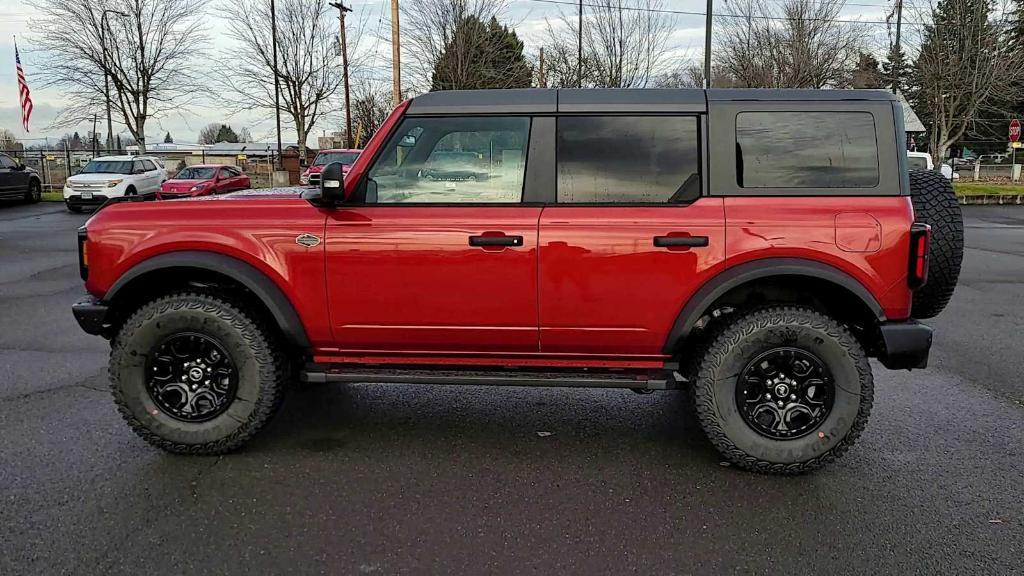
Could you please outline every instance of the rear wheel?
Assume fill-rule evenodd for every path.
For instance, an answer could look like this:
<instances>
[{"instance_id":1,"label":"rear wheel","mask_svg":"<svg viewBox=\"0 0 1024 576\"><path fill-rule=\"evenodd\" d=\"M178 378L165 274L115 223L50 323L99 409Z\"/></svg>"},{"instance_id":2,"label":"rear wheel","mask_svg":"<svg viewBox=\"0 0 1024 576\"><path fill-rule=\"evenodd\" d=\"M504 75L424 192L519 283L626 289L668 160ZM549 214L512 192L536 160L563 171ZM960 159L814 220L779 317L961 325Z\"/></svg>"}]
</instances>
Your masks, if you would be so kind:
<instances>
[{"instance_id":1,"label":"rear wheel","mask_svg":"<svg viewBox=\"0 0 1024 576\"><path fill-rule=\"evenodd\" d=\"M236 304L215 296L191 292L181 292L162 297L143 306L126 321L113 342L109 368L112 391L119 410L132 429L147 442L170 452L193 454L220 454L241 446L260 430L278 409L288 374L287 363L273 334Z\"/></svg>"},{"instance_id":2,"label":"rear wheel","mask_svg":"<svg viewBox=\"0 0 1024 576\"><path fill-rule=\"evenodd\" d=\"M41 184L38 180L32 179L30 181L28 189L25 196L25 201L29 203L38 203L41 199Z\"/></svg>"},{"instance_id":3,"label":"rear wheel","mask_svg":"<svg viewBox=\"0 0 1024 576\"><path fill-rule=\"evenodd\" d=\"M831 318L808 308L796 307L769 307L741 316L719 330L709 341L692 384L693 401L701 427L716 449L731 463L749 470L775 474L795 474L811 471L840 457L857 439L865 426L873 402L873 379L866 355L858 342L848 330Z\"/></svg>"},{"instance_id":4,"label":"rear wheel","mask_svg":"<svg viewBox=\"0 0 1024 576\"><path fill-rule=\"evenodd\" d=\"M914 291L912 309L913 318L924 319L935 317L945 308L952 296L958 281L963 255L963 223L961 210L950 182L938 172L919 170L910 172L911 197L917 222L929 224L932 230L928 279L925 285Z\"/></svg>"}]
</instances>

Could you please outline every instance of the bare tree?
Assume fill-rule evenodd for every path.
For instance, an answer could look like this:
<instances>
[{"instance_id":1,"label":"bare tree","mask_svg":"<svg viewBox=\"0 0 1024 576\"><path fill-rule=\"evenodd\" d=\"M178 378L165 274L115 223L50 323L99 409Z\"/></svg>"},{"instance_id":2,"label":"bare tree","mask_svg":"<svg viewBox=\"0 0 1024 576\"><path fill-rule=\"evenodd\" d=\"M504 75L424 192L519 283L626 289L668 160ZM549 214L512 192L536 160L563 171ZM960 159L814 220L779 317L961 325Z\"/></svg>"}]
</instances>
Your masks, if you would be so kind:
<instances>
[{"instance_id":1,"label":"bare tree","mask_svg":"<svg viewBox=\"0 0 1024 576\"><path fill-rule=\"evenodd\" d=\"M336 36L338 31L336 13L323 0L276 0L277 18L278 62L275 70L271 38L270 0L253 0L224 6L221 11L225 21L227 35L236 41L238 45L223 54L224 63L232 72L220 78L226 103L231 112L248 112L255 108L266 112L267 117L272 117L275 108L274 89L274 72L280 80L280 108L283 119L295 129L300 156L305 156L307 138L317 124L342 104L333 100L342 82ZM350 48L359 44L359 30L350 30L348 38ZM350 69L357 69L358 65L350 59Z\"/></svg>"},{"instance_id":2,"label":"bare tree","mask_svg":"<svg viewBox=\"0 0 1024 576\"><path fill-rule=\"evenodd\" d=\"M692 62L676 68L656 78L654 83L657 88L703 88L705 84L705 77L703 64ZM718 66L712 66L712 88L726 88L734 86L734 81Z\"/></svg>"},{"instance_id":3,"label":"bare tree","mask_svg":"<svg viewBox=\"0 0 1024 576\"><path fill-rule=\"evenodd\" d=\"M855 25L838 21L846 0L783 0L779 5L765 0L741 0L730 6L737 17L722 19L715 38L715 63L741 87L788 88L846 87L864 41L863 30Z\"/></svg>"},{"instance_id":4,"label":"bare tree","mask_svg":"<svg viewBox=\"0 0 1024 576\"><path fill-rule=\"evenodd\" d=\"M928 23L921 32L920 51L912 70L912 81L915 87L914 99L930 122L929 147L936 165L943 159L949 146L958 141L973 125L980 112L987 116L994 114L1006 114L1007 97L1024 81L1024 60L1016 47L1003 41L1003 32L1009 28L1006 9L993 15L990 4L984 0L944 0L923 15Z\"/></svg>"},{"instance_id":5,"label":"bare tree","mask_svg":"<svg viewBox=\"0 0 1024 576\"><path fill-rule=\"evenodd\" d=\"M0 150L11 150L15 149L17 142L17 137L10 129L4 128L0 128Z\"/></svg>"},{"instance_id":6,"label":"bare tree","mask_svg":"<svg viewBox=\"0 0 1024 576\"><path fill-rule=\"evenodd\" d=\"M658 75L674 64L668 49L669 39L675 27L675 17L664 10L662 0L595 0L587 4L583 26L582 80L577 75L579 22L576 12L562 12L555 22L548 22L545 50L549 85L556 86L573 87L579 84L586 87L645 87L653 83Z\"/></svg>"},{"instance_id":7,"label":"bare tree","mask_svg":"<svg viewBox=\"0 0 1024 576\"><path fill-rule=\"evenodd\" d=\"M380 82L362 82L353 86L352 109L352 119L358 135L359 145L363 144L370 139L385 121L392 110L392 96L390 90L390 86Z\"/></svg>"},{"instance_id":8,"label":"bare tree","mask_svg":"<svg viewBox=\"0 0 1024 576\"><path fill-rule=\"evenodd\" d=\"M37 67L43 86L59 88L68 102L53 122L54 127L76 125L103 114L105 103L104 70L109 77L112 109L119 122L123 122L144 153L146 146L146 122L176 109L195 94L196 63L200 61L206 37L202 22L206 0L25 0L43 15L36 21L33 39L40 52L41 65ZM115 10L127 15L122 17L110 13L103 19L103 10Z\"/></svg>"}]
</instances>

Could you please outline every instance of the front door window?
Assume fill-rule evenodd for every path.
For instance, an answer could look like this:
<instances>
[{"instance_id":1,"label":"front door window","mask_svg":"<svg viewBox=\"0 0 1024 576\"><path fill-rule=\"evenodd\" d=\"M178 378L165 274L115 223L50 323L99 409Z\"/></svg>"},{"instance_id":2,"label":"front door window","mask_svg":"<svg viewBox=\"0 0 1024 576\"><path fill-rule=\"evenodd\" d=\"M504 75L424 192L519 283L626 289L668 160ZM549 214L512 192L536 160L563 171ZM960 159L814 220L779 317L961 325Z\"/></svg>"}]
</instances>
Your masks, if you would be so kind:
<instances>
[{"instance_id":1,"label":"front door window","mask_svg":"<svg viewBox=\"0 0 1024 576\"><path fill-rule=\"evenodd\" d=\"M526 148L529 137L530 119L521 117L462 117L458 118L409 118L404 121L368 174L365 202L379 204L408 203L519 203L522 199Z\"/></svg>"}]
</instances>

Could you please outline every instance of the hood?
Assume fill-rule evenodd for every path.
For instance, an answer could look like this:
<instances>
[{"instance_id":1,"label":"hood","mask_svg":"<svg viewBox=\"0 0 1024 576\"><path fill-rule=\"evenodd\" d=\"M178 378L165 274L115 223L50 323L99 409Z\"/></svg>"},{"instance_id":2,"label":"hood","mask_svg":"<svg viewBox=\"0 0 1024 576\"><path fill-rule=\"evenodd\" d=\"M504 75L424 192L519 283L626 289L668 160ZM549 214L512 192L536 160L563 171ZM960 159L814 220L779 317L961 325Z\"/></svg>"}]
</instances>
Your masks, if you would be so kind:
<instances>
[{"instance_id":1,"label":"hood","mask_svg":"<svg viewBox=\"0 0 1024 576\"><path fill-rule=\"evenodd\" d=\"M93 183L104 183L118 179L123 179L126 175L121 174L101 173L92 173L88 174L78 174L71 177L67 180L72 184Z\"/></svg>"},{"instance_id":2,"label":"hood","mask_svg":"<svg viewBox=\"0 0 1024 576\"><path fill-rule=\"evenodd\" d=\"M171 192L189 192L192 187L200 184L213 182L209 179L201 180L169 179L162 184L161 189L162 191Z\"/></svg>"},{"instance_id":3,"label":"hood","mask_svg":"<svg viewBox=\"0 0 1024 576\"><path fill-rule=\"evenodd\" d=\"M292 199L296 198L307 189L300 187L283 187L279 188L250 189L226 194L201 196L191 199L194 201L224 201L237 200L270 199L287 198Z\"/></svg>"},{"instance_id":4,"label":"hood","mask_svg":"<svg viewBox=\"0 0 1024 576\"><path fill-rule=\"evenodd\" d=\"M316 174L321 173L326 165L311 165L303 172L307 175L312 174ZM343 174L347 174L352 166L351 164L342 164Z\"/></svg>"}]
</instances>

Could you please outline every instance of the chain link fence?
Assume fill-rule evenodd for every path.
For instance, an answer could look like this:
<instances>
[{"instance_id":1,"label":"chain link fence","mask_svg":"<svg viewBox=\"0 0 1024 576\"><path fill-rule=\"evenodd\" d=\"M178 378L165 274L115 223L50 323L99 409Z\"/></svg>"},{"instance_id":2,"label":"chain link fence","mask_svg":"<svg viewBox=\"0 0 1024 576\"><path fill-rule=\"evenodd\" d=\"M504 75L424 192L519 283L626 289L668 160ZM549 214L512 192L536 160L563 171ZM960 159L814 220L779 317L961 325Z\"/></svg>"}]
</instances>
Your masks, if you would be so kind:
<instances>
[{"instance_id":1,"label":"chain link fence","mask_svg":"<svg viewBox=\"0 0 1024 576\"><path fill-rule=\"evenodd\" d=\"M223 164L236 166L249 176L253 188L271 187L272 175L277 159L276 150L241 151L197 147L147 152L146 156L154 157L160 160L168 174L168 178L173 178L182 168L199 164ZM89 161L95 157L125 155L123 150L91 149L80 149L74 150L64 147L0 148L0 152L24 164L37 172L43 184L43 190L57 192L62 190L67 179L81 171ZM286 165L289 158L285 154Z\"/></svg>"}]
</instances>

